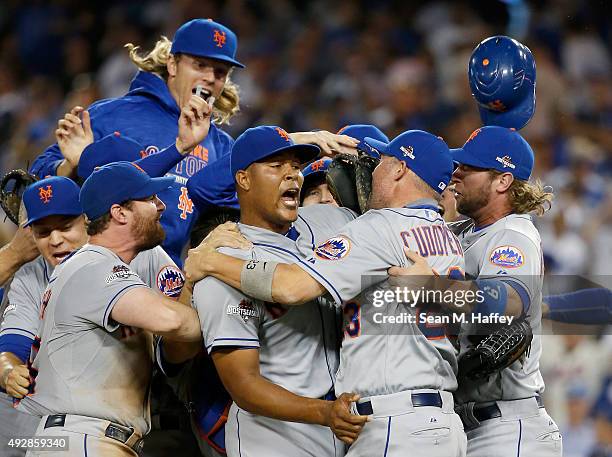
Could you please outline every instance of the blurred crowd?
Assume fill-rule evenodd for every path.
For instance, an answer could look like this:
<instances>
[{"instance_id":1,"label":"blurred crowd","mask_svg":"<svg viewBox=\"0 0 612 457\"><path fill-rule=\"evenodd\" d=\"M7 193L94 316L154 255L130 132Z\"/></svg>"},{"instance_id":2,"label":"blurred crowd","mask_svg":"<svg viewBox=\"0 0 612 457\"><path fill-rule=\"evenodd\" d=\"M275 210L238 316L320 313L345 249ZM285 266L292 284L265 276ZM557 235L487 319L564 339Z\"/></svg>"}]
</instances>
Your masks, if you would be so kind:
<instances>
[{"instance_id":1,"label":"blurred crowd","mask_svg":"<svg viewBox=\"0 0 612 457\"><path fill-rule=\"evenodd\" d=\"M522 132L537 154L534 176L553 188L557 199L540 224L548 275L609 277L612 254L612 22L604 1L565 0L514 1L380 1L200 0L79 2L75 0L6 0L0 3L0 172L26 167L53 141L57 120L74 105L87 106L95 100L123 95L136 71L123 44L131 42L149 50L161 34L170 38L180 23L195 17L210 17L232 28L239 37L238 57L248 68L234 71L232 78L241 88L241 112L226 130L235 137L251 125L276 124L291 132L318 129L336 131L345 124L375 123L390 137L410 128L426 129L442 136L451 147L458 147L481 122L469 90L466 71L469 55L477 43L489 35L510 34L530 47L537 62L537 114ZM612 388L608 379L612 343L603 330L600 335L551 336L544 342L543 371L548 388L545 397L551 414L562 427L567 456L607 455L612 452ZM14 227L0 221L0 246L6 242Z\"/></svg>"}]
</instances>

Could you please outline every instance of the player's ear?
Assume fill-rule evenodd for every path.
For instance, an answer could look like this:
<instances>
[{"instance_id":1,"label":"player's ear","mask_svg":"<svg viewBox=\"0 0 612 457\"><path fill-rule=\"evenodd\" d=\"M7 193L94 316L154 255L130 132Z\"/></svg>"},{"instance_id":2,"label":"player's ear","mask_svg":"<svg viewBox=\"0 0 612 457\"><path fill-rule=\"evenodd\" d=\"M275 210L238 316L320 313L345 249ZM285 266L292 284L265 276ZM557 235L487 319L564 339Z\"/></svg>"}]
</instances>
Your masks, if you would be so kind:
<instances>
[{"instance_id":1,"label":"player's ear","mask_svg":"<svg viewBox=\"0 0 612 457\"><path fill-rule=\"evenodd\" d=\"M128 219L127 218L127 212L125 207L118 204L113 204L109 211L112 219L116 220L118 223L122 225L127 223Z\"/></svg>"},{"instance_id":2,"label":"player's ear","mask_svg":"<svg viewBox=\"0 0 612 457\"><path fill-rule=\"evenodd\" d=\"M410 171L405 162L401 160L394 158L394 167L392 171L391 175L394 181L398 181L400 180Z\"/></svg>"},{"instance_id":3,"label":"player's ear","mask_svg":"<svg viewBox=\"0 0 612 457\"><path fill-rule=\"evenodd\" d=\"M509 189L511 185L514 180L514 176L510 173L502 173L495 177L494 181L496 185L495 184L495 188L498 193L504 193Z\"/></svg>"},{"instance_id":4,"label":"player's ear","mask_svg":"<svg viewBox=\"0 0 612 457\"><path fill-rule=\"evenodd\" d=\"M249 191L251 187L251 177L248 171L249 170L241 170L237 171L235 176L236 186L244 191Z\"/></svg>"},{"instance_id":5,"label":"player's ear","mask_svg":"<svg viewBox=\"0 0 612 457\"><path fill-rule=\"evenodd\" d=\"M175 56L171 53L168 58L167 63L166 65L169 76L174 77L176 76L177 72L177 68L179 57L180 56Z\"/></svg>"}]
</instances>

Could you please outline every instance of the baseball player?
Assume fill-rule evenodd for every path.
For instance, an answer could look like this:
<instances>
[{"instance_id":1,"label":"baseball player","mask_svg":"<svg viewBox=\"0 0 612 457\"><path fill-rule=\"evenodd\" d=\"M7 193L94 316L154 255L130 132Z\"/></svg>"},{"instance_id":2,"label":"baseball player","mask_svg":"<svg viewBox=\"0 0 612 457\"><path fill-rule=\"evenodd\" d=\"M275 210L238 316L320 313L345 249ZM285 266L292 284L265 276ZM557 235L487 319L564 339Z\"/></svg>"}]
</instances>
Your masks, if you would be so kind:
<instances>
[{"instance_id":1,"label":"baseball player","mask_svg":"<svg viewBox=\"0 0 612 457\"><path fill-rule=\"evenodd\" d=\"M515 456L520 455L561 456L562 442L558 427L544 409L540 395L545 388L539 369L539 359L541 352L541 312L543 273L543 260L540 237L528 213L542 214L550 204L552 194L545 192L539 183L528 184L534 160L532 148L515 130L496 126L487 126L473 132L462 148L453 150L453 158L459 165L453 175L458 211L474 220L475 226L460 235L466 258L466 273L477 281L464 281L464 285L475 284L482 289L496 292L486 294L489 309L500 315L524 316L533 330L531 349L524 359L482 381L461 383L456 398L468 437L468 456ZM469 336L476 334L479 323L472 322L462 325L460 345L462 353L470 349L473 343ZM417 264L407 270L418 268Z\"/></svg>"},{"instance_id":2,"label":"baseball player","mask_svg":"<svg viewBox=\"0 0 612 457\"><path fill-rule=\"evenodd\" d=\"M143 145L146 154L153 154L168 146L175 148L174 157L178 162L169 173L177 181L170 188L161 192L160 197L167 207L161 221L167 236L162 245L178 265L182 264L181 256L197 213L186 187L187 180L207 165L230 151L233 139L217 126L229 121L239 110L238 88L230 79L233 69L245 67L236 58L238 41L234 32L220 23L205 19L194 19L183 24L176 32L172 42L163 37L157 42L153 50L144 56L138 55L138 47L128 43L131 59L140 70L132 82L128 93L124 97L98 101L88 108L81 121L78 116L83 109L74 109L59 127L88 122L91 116L94 140L118 131ZM181 108L189 104L195 110L203 110L209 129L204 140L184 157L177 155L183 150L180 142L176 143L178 122ZM31 168L31 172L41 177L52 175L75 177L82 148L63 156L57 142L36 159ZM293 140L302 143L314 143L329 151L334 150L354 149L357 142L344 135L334 135L328 132L298 132L292 134ZM200 120L200 115L193 114L192 120ZM197 96L198 86L202 88ZM212 112L207 102L213 106Z\"/></svg>"},{"instance_id":3,"label":"baseball player","mask_svg":"<svg viewBox=\"0 0 612 457\"><path fill-rule=\"evenodd\" d=\"M211 356L221 379L234 400L229 412L225 433L225 442L228 456L344 456L344 448L327 426L331 426L339 436L355 435L366 417L352 416L347 408L351 395L343 395L332 403L337 361L337 314L334 308L315 300L299 307L287 308L251 298L213 278L206 278L196 284L193 293L193 306L197 308L201 321L204 344ZM249 129L236 140L231 155L231 169L235 177L241 214L240 231L255 246L249 251L233 251L239 257L275 261L291 261L311 253L313 249L336 229L355 217L352 212L327 205L316 205L298 210L301 183L300 164L318 156L318 148L305 145L296 145L281 127L264 126Z\"/></svg>"},{"instance_id":4,"label":"baseball player","mask_svg":"<svg viewBox=\"0 0 612 457\"><path fill-rule=\"evenodd\" d=\"M40 309L43 320L38 330L30 357L30 383L27 396L20 401L17 409L42 417L36 433L38 437L62 435L70 437L69 451L43 452L44 455L133 455L140 449L142 436L149 430L148 396L152 357L151 332L188 340L199 339L200 333L196 313L187 307L153 292L129 265L138 254L159 245L164 234L159 221L164 206L154 194L172 183L172 178L151 178L130 162L120 162L98 168L84 183L80 196L83 209L90 221L87 230L91 242L68 257L56 268L43 295ZM174 266L160 277L149 263L149 271L169 289L181 285L180 271ZM29 455L38 455L35 449L29 449Z\"/></svg>"},{"instance_id":5,"label":"baseball player","mask_svg":"<svg viewBox=\"0 0 612 457\"><path fill-rule=\"evenodd\" d=\"M316 249L310 257L290 259L293 265L239 260L207 249L198 266L185 265L191 275L199 268L254 297L285 304L299 304L328 292L337 305L344 305L345 327L335 392L354 392L361 397L355 406L355 413L373 417L349 449L348 456L397 455L465 455L466 439L460 419L455 413L452 393L456 388L456 351L445 335L443 325L429 325L416 316L429 314L408 306L400 299L392 298L383 303L374 304L370 287L375 286L374 292L392 292L383 281L389 267L406 263L404 248L427 250L427 260L440 274L461 275L464 264L461 246L437 212L439 195L449 182L453 167L450 151L441 139L424 131L407 131L387 144L366 137L366 142L381 154L381 162L373 173L372 192L369 204L373 209L348 224ZM412 314L406 321L409 331L402 332L392 325L377 327L374 313L379 308L382 315Z\"/></svg>"},{"instance_id":6,"label":"baseball player","mask_svg":"<svg viewBox=\"0 0 612 457\"><path fill-rule=\"evenodd\" d=\"M40 309L41 299L54 269L64 258L84 244L88 238L79 198L79 188L73 181L63 177L53 177L40 181L26 190L23 198L28 217L25 225L31 228L41 256L19 269L9 287L6 306L0 331L0 363L3 367L0 385L9 395L2 394L2 405L0 415L6 426L2 427L3 447L11 437L33 435L41 418L19 412L12 407L12 398L21 399L27 392L30 382L27 367L23 364L29 357L31 345L40 325ZM151 288L159 287L160 292L172 297L179 295L183 281L183 275L160 246L139 254L130 265ZM11 449L12 455L25 455L25 449Z\"/></svg>"}]
</instances>

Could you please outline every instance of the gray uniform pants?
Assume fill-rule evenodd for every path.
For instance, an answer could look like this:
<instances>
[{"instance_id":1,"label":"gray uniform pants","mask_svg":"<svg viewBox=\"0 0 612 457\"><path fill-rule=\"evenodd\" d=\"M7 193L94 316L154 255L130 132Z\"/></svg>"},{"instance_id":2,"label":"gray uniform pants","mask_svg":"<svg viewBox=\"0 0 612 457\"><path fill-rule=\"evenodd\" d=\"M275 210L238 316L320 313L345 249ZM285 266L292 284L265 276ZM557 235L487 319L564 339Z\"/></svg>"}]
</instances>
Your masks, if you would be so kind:
<instances>
[{"instance_id":1,"label":"gray uniform pants","mask_svg":"<svg viewBox=\"0 0 612 457\"><path fill-rule=\"evenodd\" d=\"M14 408L12 398L2 391L0 394L0 456L5 457L24 457L26 452L25 449L14 448L8 447L9 439L33 437L40 420L39 416L33 416L19 411Z\"/></svg>"},{"instance_id":2,"label":"gray uniform pants","mask_svg":"<svg viewBox=\"0 0 612 457\"><path fill-rule=\"evenodd\" d=\"M454 411L453 395L448 392L439 392L443 402L442 407L430 406L413 406L411 394L425 391L405 391L399 393L377 396L363 399L371 402L373 412L371 421L365 424L359 436L349 449L346 457L370 457L374 456L387 457L466 457L466 438L460 418Z\"/></svg>"},{"instance_id":3,"label":"gray uniform pants","mask_svg":"<svg viewBox=\"0 0 612 457\"><path fill-rule=\"evenodd\" d=\"M341 441L337 440L329 428L317 425L281 421L251 414L237 407L235 403L230 407L225 437L227 457L343 457L345 453L344 446Z\"/></svg>"},{"instance_id":4,"label":"gray uniform pants","mask_svg":"<svg viewBox=\"0 0 612 457\"><path fill-rule=\"evenodd\" d=\"M535 398L496 402L502 416L482 421L479 425L467 429L468 444L467 457L529 457L533 456L542 457L562 457L562 439L557 425L548 414L545 409L538 406Z\"/></svg>"}]
</instances>

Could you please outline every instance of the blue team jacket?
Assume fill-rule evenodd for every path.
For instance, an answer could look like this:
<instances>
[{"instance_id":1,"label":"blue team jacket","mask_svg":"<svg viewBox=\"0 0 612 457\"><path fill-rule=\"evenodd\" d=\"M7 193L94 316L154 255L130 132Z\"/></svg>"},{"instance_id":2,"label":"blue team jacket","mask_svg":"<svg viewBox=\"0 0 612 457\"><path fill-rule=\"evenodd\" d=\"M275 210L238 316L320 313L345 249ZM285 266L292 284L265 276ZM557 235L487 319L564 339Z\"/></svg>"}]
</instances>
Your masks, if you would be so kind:
<instances>
[{"instance_id":1,"label":"blue team jacket","mask_svg":"<svg viewBox=\"0 0 612 457\"><path fill-rule=\"evenodd\" d=\"M165 82L154 74L140 71L135 77L127 94L120 98L100 100L89 107L94 135L96 140L116 131L135 140L145 146L147 155L156 153L175 142L178 132L179 108L171 95ZM166 238L162 246L179 266L182 265L181 256L184 246L188 241L191 228L197 217L197 209L189 197L186 185L188 179L211 162L230 152L233 142L232 137L218 128L213 124L207 137L196 149L166 174L176 178L173 186L158 195L166 206L161 222L166 232ZM32 163L31 172L40 177L56 174L56 170L63 157L57 144L52 144Z\"/></svg>"}]
</instances>

